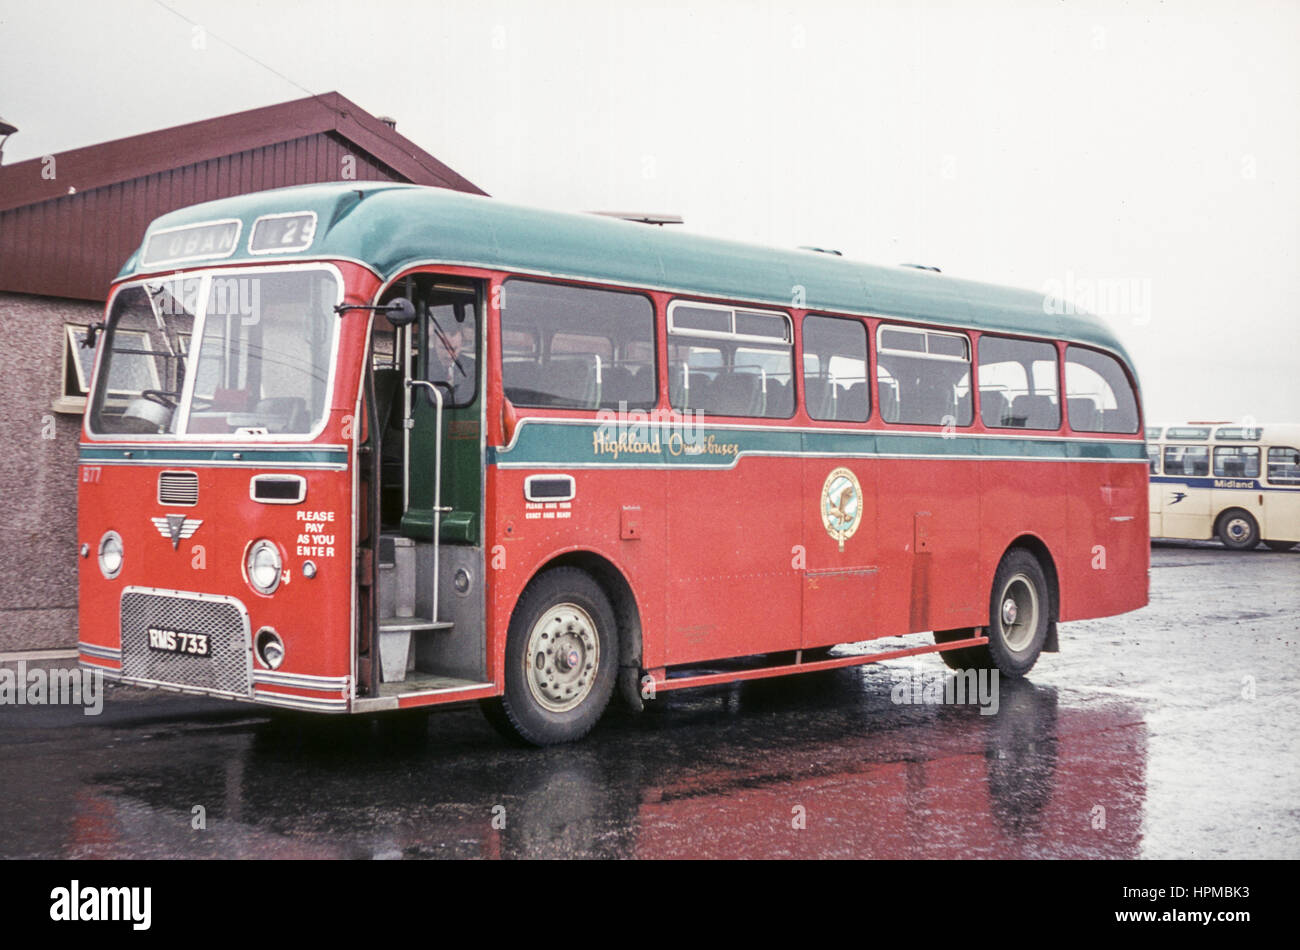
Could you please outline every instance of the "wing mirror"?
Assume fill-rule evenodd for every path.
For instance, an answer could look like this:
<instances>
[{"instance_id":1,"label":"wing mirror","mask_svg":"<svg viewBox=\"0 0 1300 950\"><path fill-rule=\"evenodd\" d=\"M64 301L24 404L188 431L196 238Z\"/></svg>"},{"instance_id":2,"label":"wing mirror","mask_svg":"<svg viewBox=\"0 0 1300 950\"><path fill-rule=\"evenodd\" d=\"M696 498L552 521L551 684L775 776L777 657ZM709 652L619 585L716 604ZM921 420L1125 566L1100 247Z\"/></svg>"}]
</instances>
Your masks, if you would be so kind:
<instances>
[{"instance_id":1,"label":"wing mirror","mask_svg":"<svg viewBox=\"0 0 1300 950\"><path fill-rule=\"evenodd\" d=\"M385 312L388 320L394 327L403 327L414 323L417 317L416 309L410 300L404 297L398 297L389 303L386 309L381 308L381 312Z\"/></svg>"},{"instance_id":2,"label":"wing mirror","mask_svg":"<svg viewBox=\"0 0 1300 950\"><path fill-rule=\"evenodd\" d=\"M408 326L416 321L417 313L413 304L408 298L400 297L395 299L386 305L372 307L361 305L340 304L334 308L335 313L341 315L353 310L370 310L384 314L392 325L396 327Z\"/></svg>"}]
</instances>

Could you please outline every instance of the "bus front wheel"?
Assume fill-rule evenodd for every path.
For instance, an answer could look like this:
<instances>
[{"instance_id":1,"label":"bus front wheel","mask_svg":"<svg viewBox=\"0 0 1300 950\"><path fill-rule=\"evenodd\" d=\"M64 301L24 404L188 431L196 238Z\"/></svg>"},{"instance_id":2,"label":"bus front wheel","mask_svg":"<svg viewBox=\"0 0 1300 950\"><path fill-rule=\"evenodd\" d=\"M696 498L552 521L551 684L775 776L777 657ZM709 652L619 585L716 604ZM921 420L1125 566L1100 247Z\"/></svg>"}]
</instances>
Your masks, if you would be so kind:
<instances>
[{"instance_id":1,"label":"bus front wheel","mask_svg":"<svg viewBox=\"0 0 1300 950\"><path fill-rule=\"evenodd\" d=\"M1258 525L1252 515L1241 509L1230 509L1220 514L1216 527L1216 535L1223 545L1232 550L1244 551L1254 549L1260 540Z\"/></svg>"},{"instance_id":2,"label":"bus front wheel","mask_svg":"<svg viewBox=\"0 0 1300 950\"><path fill-rule=\"evenodd\" d=\"M604 712L613 690L617 671L618 643L614 613L604 592L589 574L575 568L563 567L547 571L530 582L516 606L508 631L505 655L505 692L488 719L525 743L541 746L573 741L587 734Z\"/></svg>"}]
</instances>

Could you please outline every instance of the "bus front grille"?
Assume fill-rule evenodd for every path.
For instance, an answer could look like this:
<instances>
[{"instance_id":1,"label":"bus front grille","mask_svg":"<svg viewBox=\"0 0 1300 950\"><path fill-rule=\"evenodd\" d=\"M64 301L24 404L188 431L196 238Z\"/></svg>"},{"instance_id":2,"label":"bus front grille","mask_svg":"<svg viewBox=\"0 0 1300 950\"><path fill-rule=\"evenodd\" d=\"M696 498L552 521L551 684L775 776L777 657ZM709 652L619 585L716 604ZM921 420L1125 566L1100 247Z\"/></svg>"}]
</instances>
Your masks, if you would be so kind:
<instances>
[{"instance_id":1,"label":"bus front grille","mask_svg":"<svg viewBox=\"0 0 1300 950\"><path fill-rule=\"evenodd\" d=\"M249 621L244 607L236 598L129 587L122 595L120 614L123 677L155 685L180 687L240 696L251 694L251 657ZM198 655L161 647L166 644L184 644L192 648L198 639L192 635L204 636L207 655Z\"/></svg>"}]
</instances>

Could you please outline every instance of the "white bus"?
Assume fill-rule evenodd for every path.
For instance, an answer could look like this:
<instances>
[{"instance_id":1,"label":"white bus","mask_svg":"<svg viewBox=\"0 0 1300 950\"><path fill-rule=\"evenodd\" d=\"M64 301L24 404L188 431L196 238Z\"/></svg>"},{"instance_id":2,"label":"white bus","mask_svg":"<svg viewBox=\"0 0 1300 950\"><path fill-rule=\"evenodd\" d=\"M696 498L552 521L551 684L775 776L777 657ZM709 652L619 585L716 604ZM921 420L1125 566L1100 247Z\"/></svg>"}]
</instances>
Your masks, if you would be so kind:
<instances>
[{"instance_id":1,"label":"white bus","mask_svg":"<svg viewBox=\"0 0 1300 950\"><path fill-rule=\"evenodd\" d=\"M1201 540L1216 538L1232 550L1252 550L1262 541L1270 550L1287 551L1300 541L1300 424L1247 425L1219 422L1193 422L1176 425L1147 427L1146 437L1150 471L1150 532L1152 537Z\"/></svg>"}]
</instances>

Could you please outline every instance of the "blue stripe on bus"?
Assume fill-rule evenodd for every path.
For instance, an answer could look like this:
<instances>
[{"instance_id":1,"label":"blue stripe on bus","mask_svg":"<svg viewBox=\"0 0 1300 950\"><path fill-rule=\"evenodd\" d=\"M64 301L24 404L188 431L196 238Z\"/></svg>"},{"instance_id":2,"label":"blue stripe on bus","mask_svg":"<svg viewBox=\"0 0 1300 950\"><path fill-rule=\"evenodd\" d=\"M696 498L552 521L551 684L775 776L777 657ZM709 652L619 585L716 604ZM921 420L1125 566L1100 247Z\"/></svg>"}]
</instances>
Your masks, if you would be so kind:
<instances>
[{"instance_id":1,"label":"blue stripe on bus","mask_svg":"<svg viewBox=\"0 0 1300 950\"><path fill-rule=\"evenodd\" d=\"M79 451L79 463L124 463L175 465L232 464L273 468L303 466L347 466L350 452L344 447L317 447L313 448L281 447L203 447L199 446L159 447L106 447L81 445Z\"/></svg>"},{"instance_id":2,"label":"blue stripe on bus","mask_svg":"<svg viewBox=\"0 0 1300 950\"><path fill-rule=\"evenodd\" d=\"M1150 482L1158 484L1174 484L1196 488L1226 490L1260 491L1267 492L1300 492L1300 486L1285 487L1262 484L1258 479L1209 476L1185 476L1149 475Z\"/></svg>"}]
</instances>

